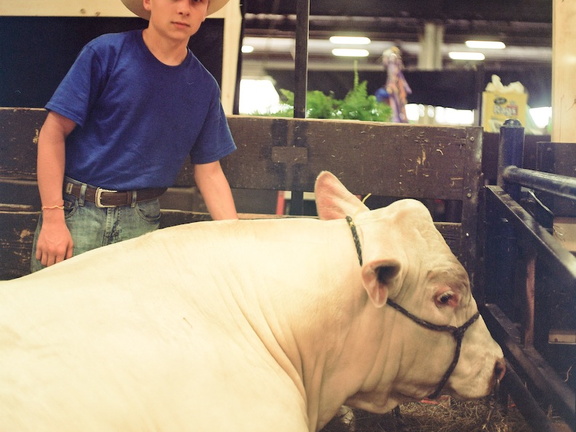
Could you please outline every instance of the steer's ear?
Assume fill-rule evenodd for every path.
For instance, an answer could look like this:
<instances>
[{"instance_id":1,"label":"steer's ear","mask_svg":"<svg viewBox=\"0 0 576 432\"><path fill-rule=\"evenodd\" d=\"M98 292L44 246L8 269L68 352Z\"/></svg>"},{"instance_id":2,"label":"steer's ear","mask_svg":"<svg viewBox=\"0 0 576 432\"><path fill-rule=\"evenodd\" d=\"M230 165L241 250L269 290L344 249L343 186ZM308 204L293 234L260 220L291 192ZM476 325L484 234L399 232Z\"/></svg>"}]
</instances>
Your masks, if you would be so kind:
<instances>
[{"instance_id":1,"label":"steer's ear","mask_svg":"<svg viewBox=\"0 0 576 432\"><path fill-rule=\"evenodd\" d=\"M338 219L342 219L348 216L354 216L360 212L369 210L356 196L349 192L339 180L334 175L327 171L323 171L317 178L315 186L315 191L317 211L320 219L325 220Z\"/></svg>"},{"instance_id":2,"label":"steer's ear","mask_svg":"<svg viewBox=\"0 0 576 432\"><path fill-rule=\"evenodd\" d=\"M401 265L399 261L395 259L385 259L370 262L364 265L362 269L362 274L363 284L371 300L376 307L381 307L385 305L390 291L396 286L398 279L397 277L401 269Z\"/></svg>"}]
</instances>

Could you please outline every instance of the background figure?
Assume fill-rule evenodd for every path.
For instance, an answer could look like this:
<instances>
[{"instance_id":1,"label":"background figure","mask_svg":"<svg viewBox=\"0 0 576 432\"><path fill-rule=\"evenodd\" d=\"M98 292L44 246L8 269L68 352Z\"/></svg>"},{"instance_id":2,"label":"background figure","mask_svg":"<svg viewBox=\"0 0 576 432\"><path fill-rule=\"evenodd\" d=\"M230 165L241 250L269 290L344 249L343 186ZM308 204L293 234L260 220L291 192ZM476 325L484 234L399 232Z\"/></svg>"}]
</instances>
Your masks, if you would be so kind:
<instances>
[{"instance_id":1,"label":"background figure","mask_svg":"<svg viewBox=\"0 0 576 432\"><path fill-rule=\"evenodd\" d=\"M384 88L385 92L380 90L380 96L377 91L377 98L380 99L386 94L387 101L391 107L393 112L392 121L396 123L408 123L405 108L407 101L407 95L412 93L411 89L406 80L402 71L404 67L402 61L400 49L395 46L384 51L383 56L383 63L384 67L387 72L387 78Z\"/></svg>"}]
</instances>

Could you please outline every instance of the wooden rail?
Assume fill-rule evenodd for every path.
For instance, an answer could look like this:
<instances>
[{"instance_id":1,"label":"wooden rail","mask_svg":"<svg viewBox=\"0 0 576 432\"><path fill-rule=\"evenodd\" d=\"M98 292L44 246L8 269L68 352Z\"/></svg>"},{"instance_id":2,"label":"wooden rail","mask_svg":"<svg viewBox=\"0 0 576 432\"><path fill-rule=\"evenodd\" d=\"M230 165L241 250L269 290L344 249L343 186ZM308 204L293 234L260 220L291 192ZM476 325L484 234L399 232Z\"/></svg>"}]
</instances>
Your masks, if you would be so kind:
<instances>
[{"instance_id":1,"label":"wooden rail","mask_svg":"<svg viewBox=\"0 0 576 432\"><path fill-rule=\"evenodd\" d=\"M476 251L477 204L481 178L480 167L482 133L479 127L433 127L346 121L332 121L231 116L228 121L239 150L223 160L223 166L232 188L237 191L260 190L312 192L315 179L320 171L328 170L336 174L353 193L361 195L369 194L394 199L407 197L426 200L438 199L456 203L456 208L461 209L449 222L439 221L437 226L473 276ZM27 273L30 247L39 209L39 200L35 183L36 145L40 128L45 117L45 111L40 109L19 109L3 108L0 114L0 278L13 278ZM162 225L166 226L206 219L206 214L179 209L164 211ZM184 166L175 186L169 193L176 193L193 185L191 166ZM239 200L238 207L242 212L243 203Z\"/></svg>"}]
</instances>

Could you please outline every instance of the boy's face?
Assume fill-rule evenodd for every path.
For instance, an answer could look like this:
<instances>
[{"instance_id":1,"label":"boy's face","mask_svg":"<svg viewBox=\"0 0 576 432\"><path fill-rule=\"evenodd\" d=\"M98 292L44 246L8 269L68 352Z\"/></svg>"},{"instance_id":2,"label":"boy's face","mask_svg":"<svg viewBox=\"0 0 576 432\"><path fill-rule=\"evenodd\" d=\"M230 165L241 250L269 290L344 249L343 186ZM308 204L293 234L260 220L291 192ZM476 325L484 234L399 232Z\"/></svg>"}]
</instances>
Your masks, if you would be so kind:
<instances>
[{"instance_id":1,"label":"boy's face","mask_svg":"<svg viewBox=\"0 0 576 432\"><path fill-rule=\"evenodd\" d=\"M143 0L143 4L145 9L151 12L150 26L154 26L157 30L170 39L188 39L197 32L204 20L206 19L209 0Z\"/></svg>"}]
</instances>

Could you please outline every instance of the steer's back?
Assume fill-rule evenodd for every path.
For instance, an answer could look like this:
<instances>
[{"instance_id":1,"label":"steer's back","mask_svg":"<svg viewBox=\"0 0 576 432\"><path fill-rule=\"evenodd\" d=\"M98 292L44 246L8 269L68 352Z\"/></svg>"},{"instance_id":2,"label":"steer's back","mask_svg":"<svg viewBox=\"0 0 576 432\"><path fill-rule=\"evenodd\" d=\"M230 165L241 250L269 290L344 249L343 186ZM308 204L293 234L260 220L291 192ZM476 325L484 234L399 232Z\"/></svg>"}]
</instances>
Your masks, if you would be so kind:
<instances>
[{"instance_id":1,"label":"steer's back","mask_svg":"<svg viewBox=\"0 0 576 432\"><path fill-rule=\"evenodd\" d=\"M260 268L267 267L266 274L283 271L277 262L296 252L294 260L305 262L306 248L315 254L324 241L310 237L307 227L316 221L288 221L284 224L228 222L177 227L91 252L24 278L0 284L0 423L4 430L18 432L64 431L155 430L162 424L162 431L211 430L233 429L244 416L247 425L254 424L249 417L264 416L288 431L307 430L303 422L305 407L300 391L269 352L270 348L253 327L262 319L258 310L250 310L251 296L258 297L258 292L237 289L252 284L264 283L269 290L282 289L258 278ZM294 236L305 236L308 244L279 254L295 225ZM227 410L225 417L217 413L223 406ZM274 396L273 408L266 402ZM262 238L273 243L262 246ZM230 266L232 255L238 265Z\"/></svg>"}]
</instances>

